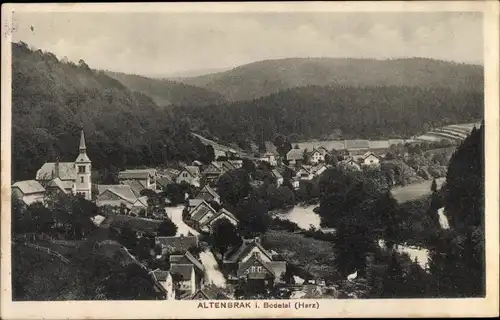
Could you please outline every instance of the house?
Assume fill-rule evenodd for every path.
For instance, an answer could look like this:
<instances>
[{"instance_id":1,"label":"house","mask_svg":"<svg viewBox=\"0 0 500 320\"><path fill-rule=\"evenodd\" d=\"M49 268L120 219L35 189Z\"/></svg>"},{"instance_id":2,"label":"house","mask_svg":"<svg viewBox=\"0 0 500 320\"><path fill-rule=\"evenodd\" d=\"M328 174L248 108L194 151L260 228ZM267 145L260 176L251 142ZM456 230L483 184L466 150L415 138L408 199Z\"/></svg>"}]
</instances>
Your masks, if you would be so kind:
<instances>
[{"instance_id":1,"label":"house","mask_svg":"<svg viewBox=\"0 0 500 320\"><path fill-rule=\"evenodd\" d=\"M37 202L43 203L45 195L46 190L38 181L34 180L27 180L23 181L19 181L13 184L11 188L13 195L18 199L19 199L27 205Z\"/></svg>"},{"instance_id":2,"label":"house","mask_svg":"<svg viewBox=\"0 0 500 320\"><path fill-rule=\"evenodd\" d=\"M302 162L304 157L304 154L302 149L292 149L286 154L286 158L289 164L290 165L294 165L298 164Z\"/></svg>"},{"instance_id":3,"label":"house","mask_svg":"<svg viewBox=\"0 0 500 320\"><path fill-rule=\"evenodd\" d=\"M292 187L296 190L300 188L300 180L298 178L294 177L293 177L291 181Z\"/></svg>"},{"instance_id":4,"label":"house","mask_svg":"<svg viewBox=\"0 0 500 320\"><path fill-rule=\"evenodd\" d=\"M208 166L203 172L203 176L205 180L208 184L212 184L217 182L219 178L225 171L222 167L222 166L219 162L213 161Z\"/></svg>"},{"instance_id":5,"label":"house","mask_svg":"<svg viewBox=\"0 0 500 320\"><path fill-rule=\"evenodd\" d=\"M83 129L80 134L80 139L79 154L74 162L49 162L46 163L37 171L35 180L36 180L43 186L57 178L61 179L60 183L66 192L82 196L88 200L92 200L91 175L91 162L86 153L86 147Z\"/></svg>"},{"instance_id":6,"label":"house","mask_svg":"<svg viewBox=\"0 0 500 320\"><path fill-rule=\"evenodd\" d=\"M130 213L135 215L139 215L139 213L143 210L144 210L147 216L148 206L149 208L148 201L148 197L146 196L142 196L138 198L137 198L135 202L132 205Z\"/></svg>"},{"instance_id":7,"label":"house","mask_svg":"<svg viewBox=\"0 0 500 320\"><path fill-rule=\"evenodd\" d=\"M205 269L202 263L199 261L187 250L183 255L170 255L169 259L171 270L173 266L178 265L191 265L194 267L195 279L195 289L200 289L204 283L204 279Z\"/></svg>"},{"instance_id":8,"label":"house","mask_svg":"<svg viewBox=\"0 0 500 320\"><path fill-rule=\"evenodd\" d=\"M219 288L213 285L208 285L210 286L205 286L203 289L197 290L195 294L190 297L191 300L225 300L230 298Z\"/></svg>"},{"instance_id":9,"label":"house","mask_svg":"<svg viewBox=\"0 0 500 320\"><path fill-rule=\"evenodd\" d=\"M216 215L217 213L206 201L202 201L201 203L189 212L190 216L190 219L194 221L194 225L197 229L212 217Z\"/></svg>"},{"instance_id":10,"label":"house","mask_svg":"<svg viewBox=\"0 0 500 320\"><path fill-rule=\"evenodd\" d=\"M100 207L101 206L109 206L118 209L124 207L126 207L129 211L138 198L136 196L130 187L131 186L119 184L121 185L97 185L98 195L96 199L96 205Z\"/></svg>"},{"instance_id":11,"label":"house","mask_svg":"<svg viewBox=\"0 0 500 320\"><path fill-rule=\"evenodd\" d=\"M274 169L271 172L272 176L276 179L276 185L278 188L283 184L284 180L283 176L281 174L278 170Z\"/></svg>"},{"instance_id":12,"label":"house","mask_svg":"<svg viewBox=\"0 0 500 320\"><path fill-rule=\"evenodd\" d=\"M228 161L218 161L218 163L221 167L224 172L236 170L237 168L232 162Z\"/></svg>"},{"instance_id":13,"label":"house","mask_svg":"<svg viewBox=\"0 0 500 320\"><path fill-rule=\"evenodd\" d=\"M380 158L372 152L370 151L363 154L363 155L360 159L360 161L362 165L373 166L378 166L380 163Z\"/></svg>"},{"instance_id":14,"label":"house","mask_svg":"<svg viewBox=\"0 0 500 320\"><path fill-rule=\"evenodd\" d=\"M268 163L273 167L277 165L277 158L275 154L268 152L260 156L260 160Z\"/></svg>"},{"instance_id":15,"label":"house","mask_svg":"<svg viewBox=\"0 0 500 320\"><path fill-rule=\"evenodd\" d=\"M174 300L175 298L175 290L172 277L169 271L163 271L159 269L156 269L150 272L152 275L154 280L160 284L164 289L166 293L166 299L169 300Z\"/></svg>"},{"instance_id":16,"label":"house","mask_svg":"<svg viewBox=\"0 0 500 320\"><path fill-rule=\"evenodd\" d=\"M212 188L208 185L205 185L196 196L196 198L201 199L202 199L208 202L213 201L220 203L220 197L218 193Z\"/></svg>"},{"instance_id":17,"label":"house","mask_svg":"<svg viewBox=\"0 0 500 320\"><path fill-rule=\"evenodd\" d=\"M142 188L147 189L156 190L156 183L157 173L156 169L128 169L130 170L120 171L118 175L118 179L121 183L130 184L130 182L124 183L128 181L132 180L138 183Z\"/></svg>"},{"instance_id":18,"label":"house","mask_svg":"<svg viewBox=\"0 0 500 320\"><path fill-rule=\"evenodd\" d=\"M325 171L328 169L328 166L324 164L318 164L318 165L311 167L310 171L312 172L314 176L319 176Z\"/></svg>"},{"instance_id":19,"label":"house","mask_svg":"<svg viewBox=\"0 0 500 320\"><path fill-rule=\"evenodd\" d=\"M167 185L175 183L175 179L168 176L160 176L162 177L158 177L156 181L158 191L159 190L163 190Z\"/></svg>"},{"instance_id":20,"label":"house","mask_svg":"<svg viewBox=\"0 0 500 320\"><path fill-rule=\"evenodd\" d=\"M286 261L273 261L273 255L262 246L260 242L260 238L257 237L252 239L244 239L240 247L234 249L226 254L223 261L224 268L228 276L228 280L234 282L243 279L266 286L275 283L280 282L286 270Z\"/></svg>"},{"instance_id":21,"label":"house","mask_svg":"<svg viewBox=\"0 0 500 320\"><path fill-rule=\"evenodd\" d=\"M314 174L311 169L312 167L304 165L302 165L296 172L295 177L300 180L311 180L314 178Z\"/></svg>"},{"instance_id":22,"label":"house","mask_svg":"<svg viewBox=\"0 0 500 320\"><path fill-rule=\"evenodd\" d=\"M138 180L121 180L120 183L121 184L129 186L133 192L136 197L140 197L142 191L147 189L145 184L142 182Z\"/></svg>"},{"instance_id":23,"label":"house","mask_svg":"<svg viewBox=\"0 0 500 320\"><path fill-rule=\"evenodd\" d=\"M198 187L200 186L200 180L201 176L199 167L195 166L187 166L182 170L180 171L176 178L176 183L180 184L184 182L185 183Z\"/></svg>"},{"instance_id":24,"label":"house","mask_svg":"<svg viewBox=\"0 0 500 320\"><path fill-rule=\"evenodd\" d=\"M230 212L224 208L220 210L214 215L207 219L203 219L202 218L203 222L198 224L198 228L202 231L204 232L208 232L212 233L215 222L221 219L226 219L230 222L235 226L237 227L239 223L239 220Z\"/></svg>"},{"instance_id":25,"label":"house","mask_svg":"<svg viewBox=\"0 0 500 320\"><path fill-rule=\"evenodd\" d=\"M200 199L194 198L196 199L189 199L188 201L187 208L189 212L200 204L204 201L205 201L204 199Z\"/></svg>"},{"instance_id":26,"label":"house","mask_svg":"<svg viewBox=\"0 0 500 320\"><path fill-rule=\"evenodd\" d=\"M162 255L168 253L179 253L183 254L190 249L198 246L198 237L194 235L192 236L187 236L181 235L179 236L164 237L158 236L160 237L155 237L155 245L162 247Z\"/></svg>"},{"instance_id":27,"label":"house","mask_svg":"<svg viewBox=\"0 0 500 320\"><path fill-rule=\"evenodd\" d=\"M361 171L361 167L359 163L357 163L354 159L350 158L349 159L343 160L338 163L339 166L350 170Z\"/></svg>"},{"instance_id":28,"label":"house","mask_svg":"<svg viewBox=\"0 0 500 320\"><path fill-rule=\"evenodd\" d=\"M242 168L243 164L243 160L237 159L233 159L235 160L228 160L229 163L236 169Z\"/></svg>"},{"instance_id":29,"label":"house","mask_svg":"<svg viewBox=\"0 0 500 320\"><path fill-rule=\"evenodd\" d=\"M325 157L328 153L328 152L325 148L321 147L323 148L314 149L310 152L308 153L309 161L310 164L317 164L325 161Z\"/></svg>"},{"instance_id":30,"label":"house","mask_svg":"<svg viewBox=\"0 0 500 320\"><path fill-rule=\"evenodd\" d=\"M57 178L55 178L46 184L45 188L46 192L46 195L66 194L68 193L63 184L61 179Z\"/></svg>"},{"instance_id":31,"label":"house","mask_svg":"<svg viewBox=\"0 0 500 320\"><path fill-rule=\"evenodd\" d=\"M179 295L186 293L189 295L193 295L198 289L196 281L196 275L194 267L192 264L175 264L170 266L170 273L172 276L173 282L175 285L176 289L179 293Z\"/></svg>"}]
</instances>

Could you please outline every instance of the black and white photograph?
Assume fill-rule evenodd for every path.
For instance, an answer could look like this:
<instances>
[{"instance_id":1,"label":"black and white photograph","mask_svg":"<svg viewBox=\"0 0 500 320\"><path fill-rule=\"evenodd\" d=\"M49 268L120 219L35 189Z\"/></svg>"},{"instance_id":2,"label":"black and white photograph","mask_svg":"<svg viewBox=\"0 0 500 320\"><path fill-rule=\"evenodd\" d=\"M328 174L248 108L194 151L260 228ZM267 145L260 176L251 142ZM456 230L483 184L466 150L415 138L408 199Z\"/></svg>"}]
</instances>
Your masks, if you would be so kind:
<instances>
[{"instance_id":1,"label":"black and white photograph","mask_svg":"<svg viewBox=\"0 0 500 320\"><path fill-rule=\"evenodd\" d=\"M9 88L8 128L2 127L2 172L10 171L10 181L2 181L2 203L10 203L9 213L2 208L2 248L8 247L9 295L10 302L100 301L155 302L155 306L190 300L193 314L204 317L215 308L232 310L252 308L271 315L292 317L295 310L335 315L333 301L470 298L498 297L498 270L487 272L487 260L498 268L498 225L486 236L488 224L498 224L498 194L487 194L495 202L486 210L487 179L498 193L498 148L492 158L494 168L487 172L486 144L498 140L498 98L486 98L488 52L495 49L486 42L486 2L476 10L427 10L345 11L299 10L307 3L290 4L291 10L209 10L175 10L140 10L140 5L117 11L60 5L46 11L11 5L7 24L2 7L3 44L9 47ZM486 102L496 102L487 114ZM6 106L2 96L2 124ZM498 85L489 93L498 96Z\"/></svg>"}]
</instances>

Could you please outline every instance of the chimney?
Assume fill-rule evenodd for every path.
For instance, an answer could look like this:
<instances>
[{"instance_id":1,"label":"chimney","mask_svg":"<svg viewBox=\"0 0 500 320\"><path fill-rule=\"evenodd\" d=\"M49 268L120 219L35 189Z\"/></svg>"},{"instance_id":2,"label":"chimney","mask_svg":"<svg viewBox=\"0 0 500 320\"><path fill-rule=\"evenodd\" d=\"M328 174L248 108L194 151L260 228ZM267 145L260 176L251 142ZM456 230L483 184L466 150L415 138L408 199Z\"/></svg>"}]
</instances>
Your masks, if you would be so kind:
<instances>
[{"instance_id":1,"label":"chimney","mask_svg":"<svg viewBox=\"0 0 500 320\"><path fill-rule=\"evenodd\" d=\"M255 243L260 243L260 237L255 237L254 240Z\"/></svg>"},{"instance_id":2,"label":"chimney","mask_svg":"<svg viewBox=\"0 0 500 320\"><path fill-rule=\"evenodd\" d=\"M59 173L60 175L59 168L59 156L58 158L57 156L56 161L54 166L55 176L54 178L59 178Z\"/></svg>"}]
</instances>

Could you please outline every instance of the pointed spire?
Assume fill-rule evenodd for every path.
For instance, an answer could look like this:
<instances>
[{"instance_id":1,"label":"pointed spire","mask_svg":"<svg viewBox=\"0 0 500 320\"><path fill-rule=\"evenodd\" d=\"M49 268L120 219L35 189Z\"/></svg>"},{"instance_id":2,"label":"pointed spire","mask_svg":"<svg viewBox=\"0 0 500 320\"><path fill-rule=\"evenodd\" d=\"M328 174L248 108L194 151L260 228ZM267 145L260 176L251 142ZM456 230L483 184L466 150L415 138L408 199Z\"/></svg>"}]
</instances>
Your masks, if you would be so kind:
<instances>
[{"instance_id":1,"label":"pointed spire","mask_svg":"<svg viewBox=\"0 0 500 320\"><path fill-rule=\"evenodd\" d=\"M83 128L81 131L80 143L80 147L79 148L81 152L86 150L85 140Z\"/></svg>"}]
</instances>

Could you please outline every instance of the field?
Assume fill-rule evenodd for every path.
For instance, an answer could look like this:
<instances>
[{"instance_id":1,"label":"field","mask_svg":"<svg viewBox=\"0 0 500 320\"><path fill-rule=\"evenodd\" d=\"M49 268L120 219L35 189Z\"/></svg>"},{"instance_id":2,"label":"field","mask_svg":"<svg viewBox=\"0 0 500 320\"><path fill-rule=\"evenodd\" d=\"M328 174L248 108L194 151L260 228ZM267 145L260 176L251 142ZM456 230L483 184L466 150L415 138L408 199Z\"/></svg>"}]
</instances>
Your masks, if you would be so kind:
<instances>
[{"instance_id":1,"label":"field","mask_svg":"<svg viewBox=\"0 0 500 320\"><path fill-rule=\"evenodd\" d=\"M391 192L393 196L399 204L418 199L430 194L431 194L431 190L432 180L426 180L426 181L419 183L409 185L392 189ZM441 187L445 180L445 178L437 178L436 181L438 189Z\"/></svg>"},{"instance_id":2,"label":"field","mask_svg":"<svg viewBox=\"0 0 500 320\"><path fill-rule=\"evenodd\" d=\"M263 241L264 246L280 253L287 261L304 269L315 277L334 280L338 279L337 271L334 266L334 260L335 256L333 246L330 242L307 238L302 235L290 233L282 231L270 231L264 235Z\"/></svg>"},{"instance_id":3,"label":"field","mask_svg":"<svg viewBox=\"0 0 500 320\"><path fill-rule=\"evenodd\" d=\"M130 216L124 215L117 215L113 214L108 216L108 218L112 219L111 224L112 227L122 228L123 226L128 224L132 229L136 231L151 232L155 232L158 228L162 221L160 220L150 219Z\"/></svg>"},{"instance_id":4,"label":"field","mask_svg":"<svg viewBox=\"0 0 500 320\"><path fill-rule=\"evenodd\" d=\"M466 124L460 124L450 125L443 127L434 129L420 136L416 137L416 140L427 141L431 142L440 140L445 139L457 141L461 141L467 137L475 125L478 129L481 123L468 123Z\"/></svg>"}]
</instances>

